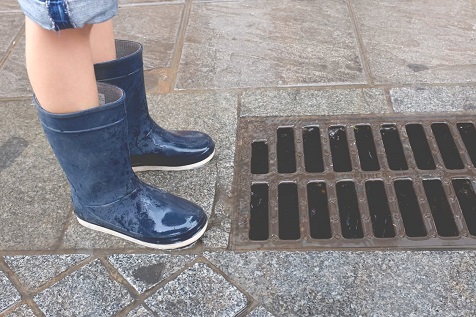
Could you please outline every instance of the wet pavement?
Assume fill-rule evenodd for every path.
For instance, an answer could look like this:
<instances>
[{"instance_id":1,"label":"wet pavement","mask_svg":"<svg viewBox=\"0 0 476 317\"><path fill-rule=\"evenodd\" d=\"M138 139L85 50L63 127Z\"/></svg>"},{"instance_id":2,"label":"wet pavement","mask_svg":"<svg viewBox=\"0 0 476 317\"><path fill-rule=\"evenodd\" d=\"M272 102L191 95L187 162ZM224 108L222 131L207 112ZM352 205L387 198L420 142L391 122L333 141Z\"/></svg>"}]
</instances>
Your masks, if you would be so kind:
<instances>
[{"instance_id":1,"label":"wet pavement","mask_svg":"<svg viewBox=\"0 0 476 317\"><path fill-rule=\"evenodd\" d=\"M216 139L217 155L206 167L184 172L147 172L138 174L142 180L199 203L210 216L210 226L203 238L192 247L172 252L158 252L83 228L73 216L67 183L38 123L24 64L24 40L23 17L15 1L0 0L0 220L0 316L370 316L476 316L476 253L472 251L282 251L237 252L232 250L230 235L234 210L233 187L236 148L241 142L236 136L240 120L245 117L371 115L429 113L465 114L470 118L476 114L476 3L471 0L416 0L412 1L370 0L281 0L180 0L121 0L119 13L115 20L117 38L135 40L144 43L145 76L151 115L165 128L203 130Z\"/></svg>"}]
</instances>

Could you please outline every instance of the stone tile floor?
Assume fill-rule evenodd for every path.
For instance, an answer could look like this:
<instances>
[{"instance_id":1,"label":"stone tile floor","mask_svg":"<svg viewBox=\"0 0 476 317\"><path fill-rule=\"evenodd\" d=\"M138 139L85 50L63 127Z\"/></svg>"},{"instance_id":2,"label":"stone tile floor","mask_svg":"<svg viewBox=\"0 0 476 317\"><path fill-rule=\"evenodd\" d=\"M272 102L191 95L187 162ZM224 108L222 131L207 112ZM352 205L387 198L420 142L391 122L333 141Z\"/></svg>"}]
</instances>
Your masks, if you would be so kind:
<instances>
[{"instance_id":1,"label":"stone tile floor","mask_svg":"<svg viewBox=\"0 0 476 317\"><path fill-rule=\"evenodd\" d=\"M24 64L23 15L14 1L0 0L0 267L0 316L417 316L476 316L476 253L472 251L373 251L369 252L327 251L298 252L286 251L233 252L229 244L231 222L236 131L240 118L250 116L370 114L436 112L476 114L476 3L472 0L417 0L409 1L373 0L240 0L121 0L119 14L115 19L116 37L144 42L145 77L152 116L166 128L200 129L211 134L217 143L217 156L208 166L196 170L176 173L149 172L139 174L146 181L199 203L210 215L210 226L202 240L187 249L171 252L157 252L82 228L73 217L66 181L44 138L31 103L31 93Z\"/></svg>"}]
</instances>

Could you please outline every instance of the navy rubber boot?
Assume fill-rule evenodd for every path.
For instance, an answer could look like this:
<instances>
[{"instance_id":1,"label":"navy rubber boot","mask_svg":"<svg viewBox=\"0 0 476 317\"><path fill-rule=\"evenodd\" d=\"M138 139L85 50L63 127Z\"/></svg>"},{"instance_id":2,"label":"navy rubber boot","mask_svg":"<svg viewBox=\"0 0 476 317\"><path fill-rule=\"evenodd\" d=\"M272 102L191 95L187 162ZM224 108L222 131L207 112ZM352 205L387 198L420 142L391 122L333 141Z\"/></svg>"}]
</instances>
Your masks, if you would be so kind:
<instances>
[{"instance_id":1,"label":"navy rubber boot","mask_svg":"<svg viewBox=\"0 0 476 317\"><path fill-rule=\"evenodd\" d=\"M116 40L116 49L117 59L94 65L97 81L112 84L123 89L126 95L126 113L127 111L129 145L131 157L131 163L134 171L157 170L185 170L195 168L203 165L213 158L215 147L214 142L207 134L195 131L172 131L166 130L157 125L149 115L144 83L142 52L142 45L136 42L120 40Z\"/></svg>"},{"instance_id":2,"label":"navy rubber boot","mask_svg":"<svg viewBox=\"0 0 476 317\"><path fill-rule=\"evenodd\" d=\"M207 216L200 207L186 200L150 186L139 180L131 168L127 139L127 125L124 102L124 92L120 88L105 84L98 84L99 94L104 96L105 104L88 110L65 114L55 114L45 111L35 99L40 121L50 144L70 184L74 211L80 223L89 228L111 234L148 247L160 249L173 249L186 246L194 242L205 232L207 225Z\"/></svg>"}]
</instances>

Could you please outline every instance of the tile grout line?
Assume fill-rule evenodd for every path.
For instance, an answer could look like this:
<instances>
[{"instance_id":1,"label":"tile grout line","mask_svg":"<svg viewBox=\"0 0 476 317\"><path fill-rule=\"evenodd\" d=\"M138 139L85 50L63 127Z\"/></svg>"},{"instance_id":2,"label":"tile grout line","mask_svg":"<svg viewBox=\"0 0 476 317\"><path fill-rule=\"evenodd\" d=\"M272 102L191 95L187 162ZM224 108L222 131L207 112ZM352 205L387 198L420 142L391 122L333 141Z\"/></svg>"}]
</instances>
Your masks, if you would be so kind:
<instances>
[{"instance_id":1,"label":"tile grout line","mask_svg":"<svg viewBox=\"0 0 476 317\"><path fill-rule=\"evenodd\" d=\"M175 91L177 82L178 70L180 65L181 57L183 50L186 35L192 8L192 3L190 0L186 0L184 4L180 23L179 28L177 34L177 39L174 46L174 51L170 67L171 72L170 85L170 91Z\"/></svg>"},{"instance_id":2,"label":"tile grout line","mask_svg":"<svg viewBox=\"0 0 476 317\"><path fill-rule=\"evenodd\" d=\"M107 256L115 254L157 254L180 255L197 255L201 254L201 250L196 250L192 248L188 248L171 251L163 250L159 250L147 248L118 248L98 249L76 248L72 248L70 249L61 249L57 250L53 249L37 250L0 250L0 256L18 256L25 255L29 256L40 255L58 255L81 254L86 254L93 255L97 257Z\"/></svg>"},{"instance_id":3,"label":"tile grout line","mask_svg":"<svg viewBox=\"0 0 476 317\"><path fill-rule=\"evenodd\" d=\"M165 285L174 280L181 274L192 267L197 261L200 256L197 255L193 260L187 263L180 269L175 272L165 279L160 282L156 285L150 288L139 294L134 302L128 305L121 310L116 316L126 316L128 313L141 305L147 306L147 309L151 310L154 314L155 317L156 313L148 307L149 306L144 302L149 298L158 292L158 290L164 287Z\"/></svg>"},{"instance_id":4,"label":"tile grout line","mask_svg":"<svg viewBox=\"0 0 476 317\"><path fill-rule=\"evenodd\" d=\"M32 99L32 97L30 96L21 96L19 97L0 97L0 102L7 102L24 101L31 101Z\"/></svg>"},{"instance_id":5,"label":"tile grout line","mask_svg":"<svg viewBox=\"0 0 476 317\"><path fill-rule=\"evenodd\" d=\"M103 256L105 257L100 257L99 259L101 263L106 269L111 279L117 282L126 287L126 288L133 298L135 300L140 293L128 282L114 266L114 265L110 263L107 256Z\"/></svg>"},{"instance_id":6,"label":"tile grout line","mask_svg":"<svg viewBox=\"0 0 476 317\"><path fill-rule=\"evenodd\" d=\"M20 41L24 34L25 30L25 25L23 24L20 28L19 30L12 41L9 45L2 59L0 59L0 69L3 69L4 65L5 66L8 59L11 55L14 49L15 49L17 45Z\"/></svg>"},{"instance_id":7,"label":"tile grout line","mask_svg":"<svg viewBox=\"0 0 476 317\"><path fill-rule=\"evenodd\" d=\"M165 6L174 5L182 5L186 2L182 1L165 1L163 2L151 2L135 3L131 3L119 4L118 8L128 8L147 7Z\"/></svg>"},{"instance_id":8,"label":"tile grout line","mask_svg":"<svg viewBox=\"0 0 476 317\"><path fill-rule=\"evenodd\" d=\"M196 263L201 263L205 264L213 271L221 276L229 283L233 286L241 293L245 296L246 300L247 300L246 307L242 309L243 310L239 312L234 316L240 316L243 314L255 304L259 302L258 301L242 287L237 283L221 270L214 264L203 255L202 255L198 257L197 256Z\"/></svg>"},{"instance_id":9,"label":"tile grout line","mask_svg":"<svg viewBox=\"0 0 476 317\"><path fill-rule=\"evenodd\" d=\"M52 279L29 292L29 296L26 300L29 304L30 308L36 313L40 316L46 316L41 310L38 305L33 298L42 292L78 270L92 262L95 259L91 256L88 256L87 258L68 268Z\"/></svg>"},{"instance_id":10,"label":"tile grout line","mask_svg":"<svg viewBox=\"0 0 476 317\"><path fill-rule=\"evenodd\" d=\"M29 297L29 293L27 289L23 286L14 272L8 265L3 257L0 257L0 270L4 272L9 280L20 294L21 298L21 300L23 300Z\"/></svg>"},{"instance_id":11,"label":"tile grout line","mask_svg":"<svg viewBox=\"0 0 476 317\"><path fill-rule=\"evenodd\" d=\"M234 317L245 317L247 316L257 308L261 305L260 304L259 302L255 300L254 302L247 306L248 307L241 312L239 313Z\"/></svg>"},{"instance_id":12,"label":"tile grout line","mask_svg":"<svg viewBox=\"0 0 476 317\"><path fill-rule=\"evenodd\" d=\"M3 257L0 257L0 269L6 274L8 279L19 293L20 295L20 301L5 311L5 315L8 310L9 313L12 312L18 308L21 307L22 303L27 304L29 308L33 310L34 313L40 316L44 316L43 312L39 308L33 300L32 292L30 292L27 288L23 286L18 277L16 276L14 271L10 268L6 262Z\"/></svg>"},{"instance_id":13,"label":"tile grout line","mask_svg":"<svg viewBox=\"0 0 476 317\"><path fill-rule=\"evenodd\" d=\"M430 88L435 87L476 87L476 82L457 82L453 83L397 83L375 84L374 85L357 83L355 84L333 84L329 85L325 84L300 85L280 86L273 86L241 87L226 88L188 89L175 90L170 93L177 94L215 92L226 92L233 93L247 91L245 92L268 91L297 90L309 91L332 90L341 90L364 89L383 89L387 88L390 89L403 88L426 87Z\"/></svg>"},{"instance_id":14,"label":"tile grout line","mask_svg":"<svg viewBox=\"0 0 476 317\"><path fill-rule=\"evenodd\" d=\"M216 209L219 199L220 194L219 191L219 174L218 159L219 158L215 157L215 166L216 174L214 188L214 194L212 206L210 215L209 220L214 219L216 215ZM210 223L211 225L210 221L207 230L211 229L210 228Z\"/></svg>"},{"instance_id":15,"label":"tile grout line","mask_svg":"<svg viewBox=\"0 0 476 317\"><path fill-rule=\"evenodd\" d=\"M45 315L36 302L35 303L33 299L26 299L25 302L26 305L38 316L44 317Z\"/></svg>"},{"instance_id":16,"label":"tile grout line","mask_svg":"<svg viewBox=\"0 0 476 317\"><path fill-rule=\"evenodd\" d=\"M7 309L0 313L0 317L7 317L18 309L24 305L25 305L33 312L35 316L39 316L44 317L45 315L38 306L32 299L24 299L17 303L16 303Z\"/></svg>"},{"instance_id":17,"label":"tile grout line","mask_svg":"<svg viewBox=\"0 0 476 317\"><path fill-rule=\"evenodd\" d=\"M6 10L0 10L0 14L15 14L22 13L24 12L20 9L8 9Z\"/></svg>"},{"instance_id":18,"label":"tile grout line","mask_svg":"<svg viewBox=\"0 0 476 317\"><path fill-rule=\"evenodd\" d=\"M357 47L360 57L365 74L368 82L372 87L374 86L374 82L373 82L371 69L368 61L364 44L362 38L361 33L358 26L355 11L353 7L352 0L347 0L347 5L350 18L356 41Z\"/></svg>"},{"instance_id":19,"label":"tile grout line","mask_svg":"<svg viewBox=\"0 0 476 317\"><path fill-rule=\"evenodd\" d=\"M238 122L241 116L242 110L242 101L244 92L243 90L239 90L237 94L237 109L236 107L237 115L237 130L238 128Z\"/></svg>"},{"instance_id":20,"label":"tile grout line","mask_svg":"<svg viewBox=\"0 0 476 317\"><path fill-rule=\"evenodd\" d=\"M384 88L384 92L387 103L387 105L389 109L390 113L395 114L395 112L391 98L390 89L392 88L386 87L388 88Z\"/></svg>"},{"instance_id":21,"label":"tile grout line","mask_svg":"<svg viewBox=\"0 0 476 317\"><path fill-rule=\"evenodd\" d=\"M237 206L235 206L235 195L237 194L235 189L237 188L239 176L236 172L236 167L239 161L238 156L238 149L241 149L239 135L241 120L242 107L243 89L237 93L236 100L237 104L236 111L236 125L234 150L233 166L235 167L233 170L233 177L231 187L231 197L227 198L231 200L230 205L232 210L232 214L230 214L230 231L228 234L228 242L226 250L230 251L233 247L233 242L232 235L234 231L232 221L232 215L236 210Z\"/></svg>"},{"instance_id":22,"label":"tile grout line","mask_svg":"<svg viewBox=\"0 0 476 317\"><path fill-rule=\"evenodd\" d=\"M74 210L72 205L70 205L67 217L66 218L63 225L63 228L61 229L60 236L55 244L53 248L55 250L59 250L63 249L64 245L64 240L66 233L66 232L69 228L71 226L74 215Z\"/></svg>"},{"instance_id":23,"label":"tile grout line","mask_svg":"<svg viewBox=\"0 0 476 317\"><path fill-rule=\"evenodd\" d=\"M146 310L154 316L155 316L159 317L158 316L144 301L141 305L144 307L145 307Z\"/></svg>"},{"instance_id":24,"label":"tile grout line","mask_svg":"<svg viewBox=\"0 0 476 317\"><path fill-rule=\"evenodd\" d=\"M115 313L115 316L125 316L134 309L140 306L140 303L138 303L138 298L140 294L127 280L116 268L113 264L108 261L108 256L98 258L100 262L106 270L110 278L114 281L125 287L132 298L131 302L123 307Z\"/></svg>"},{"instance_id":25,"label":"tile grout line","mask_svg":"<svg viewBox=\"0 0 476 317\"><path fill-rule=\"evenodd\" d=\"M88 257L73 265L69 267L64 271L59 274L50 280L44 283L38 287L29 291L28 292L29 296L33 301L33 297L39 294L52 286L68 276L72 274L96 260L96 257L92 256L88 256Z\"/></svg>"}]
</instances>

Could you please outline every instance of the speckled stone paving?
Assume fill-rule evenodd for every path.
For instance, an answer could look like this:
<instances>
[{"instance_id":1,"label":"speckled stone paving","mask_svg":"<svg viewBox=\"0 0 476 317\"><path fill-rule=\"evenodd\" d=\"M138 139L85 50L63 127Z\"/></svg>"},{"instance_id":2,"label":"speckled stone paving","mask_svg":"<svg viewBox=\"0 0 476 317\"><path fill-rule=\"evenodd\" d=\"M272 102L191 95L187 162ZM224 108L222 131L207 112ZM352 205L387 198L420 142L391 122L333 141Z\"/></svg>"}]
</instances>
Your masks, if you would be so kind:
<instances>
[{"instance_id":1,"label":"speckled stone paving","mask_svg":"<svg viewBox=\"0 0 476 317\"><path fill-rule=\"evenodd\" d=\"M34 289L39 287L46 282L54 278L65 271L72 266L87 258L89 256L82 254L72 254L68 255L57 255L19 256L6 256L5 260L8 266L12 269L22 285L30 289Z\"/></svg>"},{"instance_id":2,"label":"speckled stone paving","mask_svg":"<svg viewBox=\"0 0 476 317\"><path fill-rule=\"evenodd\" d=\"M174 280L169 283L163 288L146 300L146 304L155 312L160 315L169 316L175 316L179 315L190 316L194 315L199 316L235 316L246 308L247 304L247 297L222 276L203 263L197 263L181 274ZM182 296L176 296L179 292Z\"/></svg>"},{"instance_id":3,"label":"speckled stone paving","mask_svg":"<svg viewBox=\"0 0 476 317\"><path fill-rule=\"evenodd\" d=\"M113 279L109 276L108 272L100 262L96 260L68 276L36 295L33 299L47 316L61 316L71 314L76 315L83 315L108 316L113 315L119 311L133 300L126 287Z\"/></svg>"},{"instance_id":4,"label":"speckled stone paving","mask_svg":"<svg viewBox=\"0 0 476 317\"><path fill-rule=\"evenodd\" d=\"M178 255L174 256L170 255L142 254L121 254L123 255L115 254L108 258L113 265L140 294L153 287L181 269L196 257L192 255Z\"/></svg>"},{"instance_id":5,"label":"speckled stone paving","mask_svg":"<svg viewBox=\"0 0 476 317\"><path fill-rule=\"evenodd\" d=\"M191 200L202 206L209 216L209 227L203 237L192 246L171 252L151 250L80 226L73 214L67 182L44 136L33 106L25 65L23 18L16 1L0 0L0 235L0 317L47 316L119 316L123 317L192 316L268 317L281 316L476 316L476 251L316 251L272 251L234 252L230 243L231 218L234 212L234 172L235 156L240 142L236 133L243 117L345 115L379 116L398 113L411 116L417 113L464 114L474 123L476 111L476 8L473 0L415 0L411 1L373 0L119 0L119 14L114 20L117 37L142 42L144 46L144 72L151 116L162 126L169 129L189 129L205 131L216 140L217 154L210 163L199 169L181 172L139 172L141 180Z\"/></svg>"},{"instance_id":6,"label":"speckled stone paving","mask_svg":"<svg viewBox=\"0 0 476 317\"><path fill-rule=\"evenodd\" d=\"M0 272L0 308L2 311L7 309L20 300L20 295L6 275L2 272Z\"/></svg>"}]
</instances>

